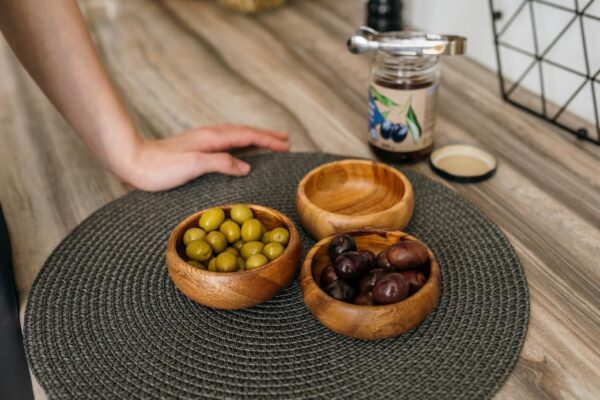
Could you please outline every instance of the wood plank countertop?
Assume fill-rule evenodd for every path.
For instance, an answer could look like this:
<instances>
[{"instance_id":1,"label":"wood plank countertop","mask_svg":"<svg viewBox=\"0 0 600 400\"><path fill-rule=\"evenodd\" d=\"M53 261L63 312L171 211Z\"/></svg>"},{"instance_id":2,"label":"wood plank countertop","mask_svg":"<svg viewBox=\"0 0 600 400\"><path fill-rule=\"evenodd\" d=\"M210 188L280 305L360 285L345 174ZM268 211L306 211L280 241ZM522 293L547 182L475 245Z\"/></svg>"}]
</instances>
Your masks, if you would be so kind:
<instances>
[{"instance_id":1,"label":"wood plank countertop","mask_svg":"<svg viewBox=\"0 0 600 400\"><path fill-rule=\"evenodd\" d=\"M372 157L366 142L368 58L353 56L345 50L345 39L364 19L364 2L356 0L292 0L281 9L249 17L227 11L211 1L173 0L82 0L81 4L99 49L138 126L148 137L162 137L194 126L231 122L290 131L293 151L322 151L351 156ZM409 167L448 186L479 206L508 236L523 263L530 288L531 316L526 341L515 369L496 397L503 399L558 398L599 398L600 382L600 147L581 141L501 101L496 74L465 58L444 59L437 128L437 145L458 142L472 143L492 150L501 162L496 177L479 184L451 184L436 177L425 162ZM129 190L97 162L19 65L4 41L0 41L0 199L11 234L16 278L22 313L32 281L55 246L80 222L98 208ZM45 397L38 386L37 397Z\"/></svg>"}]
</instances>

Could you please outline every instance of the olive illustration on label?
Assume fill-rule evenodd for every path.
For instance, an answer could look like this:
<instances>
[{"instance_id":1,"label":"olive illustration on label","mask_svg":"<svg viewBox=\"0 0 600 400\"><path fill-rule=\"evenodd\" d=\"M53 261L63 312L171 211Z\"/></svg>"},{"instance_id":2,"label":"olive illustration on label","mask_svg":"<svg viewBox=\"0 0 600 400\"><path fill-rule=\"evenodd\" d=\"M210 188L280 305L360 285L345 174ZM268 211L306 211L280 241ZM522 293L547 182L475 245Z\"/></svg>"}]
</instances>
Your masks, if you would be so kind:
<instances>
[{"instance_id":1,"label":"olive illustration on label","mask_svg":"<svg viewBox=\"0 0 600 400\"><path fill-rule=\"evenodd\" d=\"M369 95L369 132L372 139L375 140L377 136L377 132L376 128L379 127L379 134L385 140L391 140L395 143L400 143L404 141L410 132L414 145L419 142L421 135L421 127L416 114L412 106L412 95L401 105L379 92L374 86L370 86ZM395 117L391 119L406 117L405 123L395 123L387 119L391 114ZM383 112L378 106L383 107Z\"/></svg>"},{"instance_id":2,"label":"olive illustration on label","mask_svg":"<svg viewBox=\"0 0 600 400\"><path fill-rule=\"evenodd\" d=\"M380 130L381 136L385 139L392 139L394 142L399 143L403 141L406 137L408 132L408 127L401 123L393 123L386 120L381 126Z\"/></svg>"},{"instance_id":3,"label":"olive illustration on label","mask_svg":"<svg viewBox=\"0 0 600 400\"><path fill-rule=\"evenodd\" d=\"M392 133L392 139L394 142L399 143L403 141L406 137L408 132L408 128L406 125L399 123L400 124L395 124L395 128L393 132Z\"/></svg>"},{"instance_id":4,"label":"olive illustration on label","mask_svg":"<svg viewBox=\"0 0 600 400\"><path fill-rule=\"evenodd\" d=\"M389 121L385 120L381 125L380 130L381 136L385 139L390 139L392 135L392 131L394 130L394 124Z\"/></svg>"}]
</instances>

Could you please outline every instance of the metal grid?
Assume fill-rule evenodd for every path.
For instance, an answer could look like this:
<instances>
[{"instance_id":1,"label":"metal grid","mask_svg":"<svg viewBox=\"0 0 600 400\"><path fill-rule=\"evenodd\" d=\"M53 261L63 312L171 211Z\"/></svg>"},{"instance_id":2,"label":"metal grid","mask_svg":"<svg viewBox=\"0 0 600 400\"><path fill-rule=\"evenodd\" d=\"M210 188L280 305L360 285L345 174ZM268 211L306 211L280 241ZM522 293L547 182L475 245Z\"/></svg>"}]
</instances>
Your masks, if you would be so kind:
<instances>
[{"instance_id":1,"label":"metal grid","mask_svg":"<svg viewBox=\"0 0 600 400\"><path fill-rule=\"evenodd\" d=\"M600 22L600 16L589 14L590 8L596 0L573 0L571 6L565 1L559 3L545 0L513 0L520 5L506 17L497 6L497 1L489 0L497 60L499 80L503 99L515 106L540 117L572 133L578 137L600 145L600 84L600 70L591 70L589 48L586 41L592 43L600 38L586 37L586 32L584 20L588 19ZM573 88L573 92L557 111L550 110L547 94L548 83L544 78L544 64L557 68L569 74L573 74L584 79L580 85ZM579 25L580 37L581 42L572 44L582 46L585 69L585 73L563 64L547 58L548 54L574 24ZM542 48L539 41L534 2L548 7L570 13L568 22L549 43ZM560 119L576 97L585 89L591 91L595 129L596 132L576 123L565 123ZM529 11L529 22L533 39L533 52L513 43L509 43L503 39L505 35L514 25L516 20L523 17ZM524 79L536 66L538 70L540 93L538 94L541 104L541 110L532 109L531 103L518 98L515 94L517 89L521 87ZM502 68L503 63L501 48L509 49L513 52L531 58L524 71L516 79L509 82Z\"/></svg>"}]
</instances>

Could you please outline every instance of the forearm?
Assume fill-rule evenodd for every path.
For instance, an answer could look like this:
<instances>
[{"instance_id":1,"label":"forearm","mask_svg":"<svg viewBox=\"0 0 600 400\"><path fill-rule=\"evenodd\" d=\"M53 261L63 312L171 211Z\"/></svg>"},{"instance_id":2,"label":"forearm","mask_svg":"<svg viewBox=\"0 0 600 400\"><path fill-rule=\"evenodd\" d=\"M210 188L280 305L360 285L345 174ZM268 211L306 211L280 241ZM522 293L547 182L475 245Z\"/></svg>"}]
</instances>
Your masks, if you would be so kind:
<instances>
[{"instance_id":1,"label":"forearm","mask_svg":"<svg viewBox=\"0 0 600 400\"><path fill-rule=\"evenodd\" d=\"M204 174L216 172L237 176L247 174L250 170L250 165L232 156L227 150L254 145L278 151L289 150L287 133L232 125L222 125L196 129L158 141L144 141L138 134L111 83L94 47L79 9L75 0L0 0L0 29L22 63L56 107L64 116L78 134L102 162L122 179L143 190L161 190L173 188Z\"/></svg>"},{"instance_id":2,"label":"forearm","mask_svg":"<svg viewBox=\"0 0 600 400\"><path fill-rule=\"evenodd\" d=\"M94 47L82 16L75 0L0 0L0 28L14 52L31 75L76 132L100 159L105 164L119 175L125 175L140 140L133 125L111 83Z\"/></svg>"}]
</instances>

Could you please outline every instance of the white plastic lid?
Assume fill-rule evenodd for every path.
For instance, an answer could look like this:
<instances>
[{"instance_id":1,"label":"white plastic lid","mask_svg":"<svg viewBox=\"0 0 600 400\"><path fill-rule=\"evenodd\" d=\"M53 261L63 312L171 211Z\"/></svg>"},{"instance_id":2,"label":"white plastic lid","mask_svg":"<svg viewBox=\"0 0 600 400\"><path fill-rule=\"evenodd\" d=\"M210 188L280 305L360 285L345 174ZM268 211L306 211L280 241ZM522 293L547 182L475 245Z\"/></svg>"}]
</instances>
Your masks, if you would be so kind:
<instances>
[{"instance_id":1,"label":"white plastic lid","mask_svg":"<svg viewBox=\"0 0 600 400\"><path fill-rule=\"evenodd\" d=\"M475 146L463 144L445 146L435 150L431 155L430 162L432 169L439 175L447 179L460 182L478 182L489 178L493 176L498 166L498 161L493 155L486 151Z\"/></svg>"}]
</instances>

